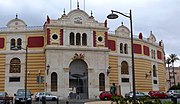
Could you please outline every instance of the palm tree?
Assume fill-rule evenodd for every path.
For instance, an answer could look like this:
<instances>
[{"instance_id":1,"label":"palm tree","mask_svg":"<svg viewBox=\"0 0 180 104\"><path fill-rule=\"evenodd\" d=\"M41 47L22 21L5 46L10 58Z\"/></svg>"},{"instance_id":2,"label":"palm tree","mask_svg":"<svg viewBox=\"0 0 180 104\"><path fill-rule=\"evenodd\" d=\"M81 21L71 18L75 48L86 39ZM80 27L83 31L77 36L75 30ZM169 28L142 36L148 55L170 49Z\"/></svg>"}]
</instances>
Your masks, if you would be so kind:
<instances>
[{"instance_id":1,"label":"palm tree","mask_svg":"<svg viewBox=\"0 0 180 104\"><path fill-rule=\"evenodd\" d=\"M169 82L171 88L171 83L170 74L170 70L169 66L171 63L171 59L168 57L166 61L166 64L168 64L168 68L169 76Z\"/></svg>"},{"instance_id":2,"label":"palm tree","mask_svg":"<svg viewBox=\"0 0 180 104\"><path fill-rule=\"evenodd\" d=\"M169 56L172 64L173 70L173 75L174 81L174 85L176 85L175 77L174 66L174 62L178 60L180 60L177 56L176 54L170 54Z\"/></svg>"}]
</instances>

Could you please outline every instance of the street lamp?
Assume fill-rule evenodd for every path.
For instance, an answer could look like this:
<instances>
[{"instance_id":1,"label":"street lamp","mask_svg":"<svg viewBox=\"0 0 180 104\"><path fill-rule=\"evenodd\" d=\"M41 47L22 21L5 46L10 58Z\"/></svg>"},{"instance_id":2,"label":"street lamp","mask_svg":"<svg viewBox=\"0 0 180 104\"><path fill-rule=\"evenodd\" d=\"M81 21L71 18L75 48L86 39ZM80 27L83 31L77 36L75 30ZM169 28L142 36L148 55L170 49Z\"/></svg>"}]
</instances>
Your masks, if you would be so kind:
<instances>
[{"instance_id":1,"label":"street lamp","mask_svg":"<svg viewBox=\"0 0 180 104\"><path fill-rule=\"evenodd\" d=\"M133 36L132 21L132 16L131 9L129 15L126 15L118 11L111 10L112 13L107 16L108 19L114 19L118 18L118 15L113 13L119 13L119 14L124 16L130 19L130 24L131 38L131 45L132 59L132 73L133 87L133 100L134 104L136 100L136 96L135 92L136 94L135 83L135 77L134 62L134 53L133 40Z\"/></svg>"},{"instance_id":2,"label":"street lamp","mask_svg":"<svg viewBox=\"0 0 180 104\"><path fill-rule=\"evenodd\" d=\"M25 60L26 61L25 64L26 68L25 69L25 83L24 87L25 91L25 104L27 103L27 77L28 73L27 68L27 57L28 51L28 47L26 45L26 48L22 48L21 46L14 46L12 49L16 51L22 49L26 51L25 56L26 57Z\"/></svg>"},{"instance_id":3,"label":"street lamp","mask_svg":"<svg viewBox=\"0 0 180 104\"><path fill-rule=\"evenodd\" d=\"M26 48L22 48L22 47L20 48L26 51L26 60L25 58L26 62L25 65L26 63L25 76L25 87L24 85L25 89L25 104L27 103L27 73L28 75L27 70L27 59L28 49L26 45Z\"/></svg>"}]
</instances>

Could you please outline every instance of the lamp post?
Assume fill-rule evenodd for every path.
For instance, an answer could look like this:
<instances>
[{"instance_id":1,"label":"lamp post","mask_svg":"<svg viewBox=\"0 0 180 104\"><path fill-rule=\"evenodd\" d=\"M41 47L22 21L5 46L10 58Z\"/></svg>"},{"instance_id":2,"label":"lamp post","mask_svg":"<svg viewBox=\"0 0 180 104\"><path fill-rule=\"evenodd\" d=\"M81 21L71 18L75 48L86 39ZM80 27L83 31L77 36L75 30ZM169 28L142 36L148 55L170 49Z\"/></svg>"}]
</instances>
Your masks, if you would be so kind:
<instances>
[{"instance_id":1,"label":"lamp post","mask_svg":"<svg viewBox=\"0 0 180 104\"><path fill-rule=\"evenodd\" d=\"M23 47L22 49L26 50L26 62L25 65L26 63L25 76L25 104L27 103L27 58L28 50L27 45L25 49Z\"/></svg>"},{"instance_id":2,"label":"lamp post","mask_svg":"<svg viewBox=\"0 0 180 104\"><path fill-rule=\"evenodd\" d=\"M27 103L27 77L28 73L27 68L27 57L28 51L28 47L26 45L26 48L22 48L21 46L14 46L12 49L16 51L21 49L25 50L25 67L26 65L25 72L25 80L24 85L25 83L24 87L25 91L25 104Z\"/></svg>"},{"instance_id":3,"label":"lamp post","mask_svg":"<svg viewBox=\"0 0 180 104\"><path fill-rule=\"evenodd\" d=\"M108 19L114 19L118 18L118 15L113 13L119 13L119 14L124 16L130 19L130 24L131 38L131 45L132 59L132 73L133 87L133 100L134 104L136 100L136 96L135 92L136 94L135 83L135 77L134 62L134 53L133 40L133 36L132 21L132 16L131 9L129 15L126 15L118 11L111 10L112 13L107 16Z\"/></svg>"}]
</instances>

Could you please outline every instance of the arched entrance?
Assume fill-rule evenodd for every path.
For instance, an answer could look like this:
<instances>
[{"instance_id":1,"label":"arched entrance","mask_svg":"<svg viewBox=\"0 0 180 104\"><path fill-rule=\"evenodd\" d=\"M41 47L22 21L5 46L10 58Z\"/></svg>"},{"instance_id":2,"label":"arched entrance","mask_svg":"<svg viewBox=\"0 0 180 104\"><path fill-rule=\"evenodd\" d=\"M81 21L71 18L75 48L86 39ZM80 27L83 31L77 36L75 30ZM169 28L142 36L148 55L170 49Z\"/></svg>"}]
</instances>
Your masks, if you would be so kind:
<instances>
[{"instance_id":1,"label":"arched entrance","mask_svg":"<svg viewBox=\"0 0 180 104\"><path fill-rule=\"evenodd\" d=\"M69 88L74 89L76 93L79 93L81 99L88 99L88 73L87 69L88 67L85 61L80 59L75 59L77 60L73 60L70 64L69 69L70 67L69 74Z\"/></svg>"}]
</instances>

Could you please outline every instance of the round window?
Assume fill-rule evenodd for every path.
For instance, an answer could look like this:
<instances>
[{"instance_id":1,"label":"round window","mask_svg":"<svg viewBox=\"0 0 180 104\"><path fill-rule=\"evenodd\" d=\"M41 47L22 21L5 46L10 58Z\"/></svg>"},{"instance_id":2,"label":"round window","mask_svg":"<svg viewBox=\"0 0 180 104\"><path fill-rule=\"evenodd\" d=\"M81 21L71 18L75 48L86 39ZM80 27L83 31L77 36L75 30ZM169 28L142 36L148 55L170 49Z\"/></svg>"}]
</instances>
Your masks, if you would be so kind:
<instances>
[{"instance_id":1,"label":"round window","mask_svg":"<svg viewBox=\"0 0 180 104\"><path fill-rule=\"evenodd\" d=\"M58 35L57 34L53 34L52 37L54 40L58 39Z\"/></svg>"},{"instance_id":2,"label":"round window","mask_svg":"<svg viewBox=\"0 0 180 104\"><path fill-rule=\"evenodd\" d=\"M101 43L103 39L100 35L98 38L99 43L100 41Z\"/></svg>"}]
</instances>

